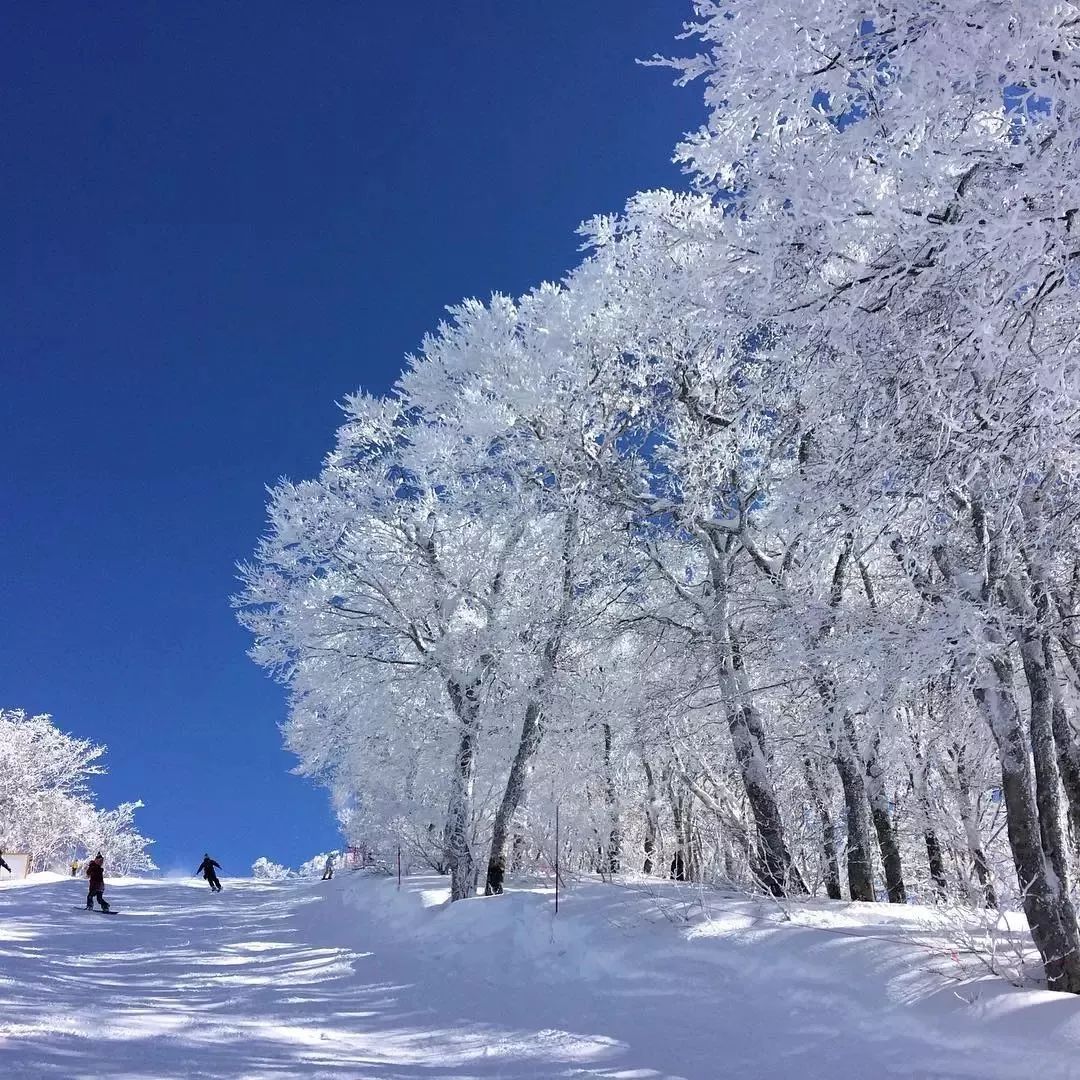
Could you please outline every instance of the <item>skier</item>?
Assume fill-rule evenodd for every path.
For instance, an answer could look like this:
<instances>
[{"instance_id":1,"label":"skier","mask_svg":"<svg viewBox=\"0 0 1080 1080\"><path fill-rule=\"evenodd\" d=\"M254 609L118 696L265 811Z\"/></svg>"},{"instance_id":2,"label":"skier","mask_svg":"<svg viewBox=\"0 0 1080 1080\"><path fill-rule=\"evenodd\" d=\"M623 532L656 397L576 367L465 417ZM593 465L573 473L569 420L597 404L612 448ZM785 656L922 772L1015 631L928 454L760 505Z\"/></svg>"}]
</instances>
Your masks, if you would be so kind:
<instances>
[{"instance_id":1,"label":"skier","mask_svg":"<svg viewBox=\"0 0 1080 1080\"><path fill-rule=\"evenodd\" d=\"M221 869L220 864L210 858L209 854L204 854L204 859L196 871L196 875L201 873L214 893L222 891L222 886L216 874L215 869Z\"/></svg>"},{"instance_id":2,"label":"skier","mask_svg":"<svg viewBox=\"0 0 1080 1080\"><path fill-rule=\"evenodd\" d=\"M332 854L327 857L322 878L322 880L327 880L332 879L334 871L334 856Z\"/></svg>"},{"instance_id":3,"label":"skier","mask_svg":"<svg viewBox=\"0 0 1080 1080\"><path fill-rule=\"evenodd\" d=\"M10 866L4 861L3 856L3 852L4 851L0 850L0 869L6 870L10 873L12 872Z\"/></svg>"},{"instance_id":4,"label":"skier","mask_svg":"<svg viewBox=\"0 0 1080 1080\"><path fill-rule=\"evenodd\" d=\"M70 865L71 878L75 878L77 876L78 866L78 862L74 859Z\"/></svg>"},{"instance_id":5,"label":"skier","mask_svg":"<svg viewBox=\"0 0 1080 1080\"><path fill-rule=\"evenodd\" d=\"M86 904L86 910L93 910L93 902L96 897L101 911L107 912L111 909L103 897L104 884L103 855L99 852L88 863L86 869L86 875L88 879L88 894Z\"/></svg>"}]
</instances>

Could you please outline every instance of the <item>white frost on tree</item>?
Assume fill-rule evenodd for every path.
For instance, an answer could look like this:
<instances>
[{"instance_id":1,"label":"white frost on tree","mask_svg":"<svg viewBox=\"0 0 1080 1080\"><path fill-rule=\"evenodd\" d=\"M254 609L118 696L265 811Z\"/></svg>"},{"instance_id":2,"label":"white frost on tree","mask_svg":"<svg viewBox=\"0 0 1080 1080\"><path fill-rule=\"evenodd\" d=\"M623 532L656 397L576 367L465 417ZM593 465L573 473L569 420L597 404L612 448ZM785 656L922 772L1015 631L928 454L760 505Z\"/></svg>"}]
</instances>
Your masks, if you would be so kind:
<instances>
[{"instance_id":1,"label":"white frost on tree","mask_svg":"<svg viewBox=\"0 0 1080 1080\"><path fill-rule=\"evenodd\" d=\"M296 876L294 872L283 865L273 862L264 856L256 859L251 868L253 878L257 880L276 881L286 880Z\"/></svg>"},{"instance_id":2,"label":"white frost on tree","mask_svg":"<svg viewBox=\"0 0 1080 1080\"><path fill-rule=\"evenodd\" d=\"M239 617L255 636L253 656L289 688L288 742L305 773L328 785L351 840L450 872L454 900L519 868L551 871L558 805L564 867L605 874L628 868L685 879L724 878L782 895L816 892L859 900L957 897L1023 906L1051 986L1080 993L1080 940L1070 894L1080 837L1080 563L1080 309L1080 13L1072 3L1007 0L857 4L849 0L698 0L691 30L703 49L689 60L662 61L705 87L707 122L678 149L694 184L691 193L646 192L583 227L589 254L560 284L454 308L384 399L355 394L319 477L273 490L268 533L244 574Z\"/></svg>"},{"instance_id":3,"label":"white frost on tree","mask_svg":"<svg viewBox=\"0 0 1080 1080\"><path fill-rule=\"evenodd\" d=\"M142 802L125 803L113 811L96 808L89 785L91 778L105 771L100 762L106 748L60 731L47 715L30 716L19 710L0 710L0 775L4 777L0 798L0 844L5 850L28 852L32 870L41 870L103 851L110 872L131 873L155 869L146 849L152 842L135 828L134 815Z\"/></svg>"}]
</instances>

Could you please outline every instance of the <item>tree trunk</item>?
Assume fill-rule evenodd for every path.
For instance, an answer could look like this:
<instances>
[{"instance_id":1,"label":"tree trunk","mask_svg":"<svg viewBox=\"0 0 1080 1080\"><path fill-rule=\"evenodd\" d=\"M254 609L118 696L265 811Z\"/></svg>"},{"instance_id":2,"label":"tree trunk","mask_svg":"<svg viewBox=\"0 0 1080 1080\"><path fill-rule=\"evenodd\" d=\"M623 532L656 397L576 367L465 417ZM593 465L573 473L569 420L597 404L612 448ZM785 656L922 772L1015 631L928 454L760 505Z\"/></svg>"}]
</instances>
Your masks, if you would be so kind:
<instances>
[{"instance_id":1,"label":"tree trunk","mask_svg":"<svg viewBox=\"0 0 1080 1080\"><path fill-rule=\"evenodd\" d=\"M503 892L502 883L506 861L506 852L511 826L526 797L526 783L529 764L539 744L541 733L540 724L542 713L539 701L534 699L527 704L517 750L511 766L506 787L494 820L485 887L485 896Z\"/></svg>"},{"instance_id":2,"label":"tree trunk","mask_svg":"<svg viewBox=\"0 0 1080 1080\"><path fill-rule=\"evenodd\" d=\"M1057 677L1051 639L1048 634L1044 639L1044 651L1046 667L1049 673L1052 696L1052 728L1057 754L1057 763L1063 789L1065 793L1074 851L1080 852L1080 747L1077 743L1069 720L1060 685Z\"/></svg>"},{"instance_id":3,"label":"tree trunk","mask_svg":"<svg viewBox=\"0 0 1080 1080\"><path fill-rule=\"evenodd\" d=\"M979 824L972 801L970 777L967 769L964 744L957 743L953 752L957 778L957 797L960 815L970 856L982 893L982 903L986 908L996 910L998 906L998 901L990 874L987 860L982 845Z\"/></svg>"},{"instance_id":4,"label":"tree trunk","mask_svg":"<svg viewBox=\"0 0 1080 1080\"><path fill-rule=\"evenodd\" d=\"M669 776L667 785L669 801L672 813L675 848L670 869L671 880L682 881L688 880L689 854L687 844L686 798L682 791L676 791L674 779Z\"/></svg>"},{"instance_id":5,"label":"tree trunk","mask_svg":"<svg viewBox=\"0 0 1080 1080\"><path fill-rule=\"evenodd\" d=\"M447 814L446 839L447 860L451 874L451 900L456 901L471 896L475 889L475 863L470 844L474 771L479 714L478 692L480 683L479 678L466 686L455 680L448 681L448 690L460 727L459 740L451 776L451 789Z\"/></svg>"},{"instance_id":6,"label":"tree trunk","mask_svg":"<svg viewBox=\"0 0 1080 1080\"><path fill-rule=\"evenodd\" d=\"M555 675L557 663L573 600L574 555L577 539L579 516L576 508L567 509L563 524L562 577L559 606L541 655L539 672L533 685L531 698L527 704L518 745L494 824L485 885L485 896L501 891L506 862L506 852L510 828L521 804L527 798L526 791L530 763L540 744L542 733L543 705Z\"/></svg>"},{"instance_id":7,"label":"tree trunk","mask_svg":"<svg viewBox=\"0 0 1080 1080\"><path fill-rule=\"evenodd\" d=\"M531 763L527 770L526 780L517 811L513 819L514 831L511 843L511 872L520 873L525 867L527 856L527 830L532 768Z\"/></svg>"},{"instance_id":8,"label":"tree trunk","mask_svg":"<svg viewBox=\"0 0 1080 1080\"><path fill-rule=\"evenodd\" d=\"M1030 732L1036 796L1043 850L1049 858L1052 874L1048 875L1048 886L1060 909L1060 916L1065 932L1070 935L1074 952L1073 965L1076 982L1074 992L1080 993L1080 933L1077 928L1076 915L1070 897L1067 843L1062 826L1061 787L1053 728L1053 714L1055 698L1052 688L1054 676L1052 663L1048 665L1049 643L1040 636L1023 635L1020 642L1021 657L1030 695Z\"/></svg>"},{"instance_id":9,"label":"tree trunk","mask_svg":"<svg viewBox=\"0 0 1080 1080\"><path fill-rule=\"evenodd\" d=\"M738 704L729 708L728 723L736 759L740 770L758 835L757 872L765 888L774 896L784 896L786 892L786 854L782 820L769 769L770 761L761 717L751 702L739 640L729 626L727 655L720 658L733 675Z\"/></svg>"},{"instance_id":10,"label":"tree trunk","mask_svg":"<svg viewBox=\"0 0 1080 1080\"><path fill-rule=\"evenodd\" d=\"M910 733L914 763L909 770L910 783L919 824L923 833L929 871L935 894L940 899L947 899L948 885L944 853L932 820L930 790L930 769L918 735L913 729ZM932 681L927 688L926 706L928 718L933 716L933 705L934 685Z\"/></svg>"},{"instance_id":11,"label":"tree trunk","mask_svg":"<svg viewBox=\"0 0 1080 1080\"><path fill-rule=\"evenodd\" d=\"M929 828L924 833L930 876L934 886L936 895L944 900L948 894L948 882L945 867L943 851L936 833L933 829Z\"/></svg>"},{"instance_id":12,"label":"tree trunk","mask_svg":"<svg viewBox=\"0 0 1080 1080\"><path fill-rule=\"evenodd\" d=\"M756 827L758 875L766 889L775 896L786 895L786 853L782 819L770 772L770 762L763 724L753 702L739 639L730 619L728 589L728 556L716 546L715 537L707 548L715 595L718 599L713 610L712 629L717 669L726 687L729 702L727 719L734 752Z\"/></svg>"},{"instance_id":13,"label":"tree trunk","mask_svg":"<svg viewBox=\"0 0 1080 1080\"><path fill-rule=\"evenodd\" d=\"M619 818L617 791L612 762L612 731L609 723L602 722L603 742L604 794L608 820L605 841L605 859L607 871L612 874L619 873L621 862L621 834Z\"/></svg>"},{"instance_id":14,"label":"tree trunk","mask_svg":"<svg viewBox=\"0 0 1080 1080\"><path fill-rule=\"evenodd\" d=\"M1033 940L1041 956L1050 989L1080 994L1080 942L1071 908L1063 904L1059 882L1050 880L1043 842L1042 822L1034 793L1028 748L1025 742L1022 720L1012 689L1012 669L1007 660L1000 656L991 661L994 678L993 685L977 685L974 690L975 697L988 721L999 751L1002 773L1002 789L1007 811L1007 830L1024 907ZM1043 717L1036 718L1036 712L1048 713L1039 691L1040 699L1032 701L1032 716L1041 746L1036 752L1045 781L1046 753ZM1045 715L1045 726L1049 726L1050 717Z\"/></svg>"},{"instance_id":15,"label":"tree trunk","mask_svg":"<svg viewBox=\"0 0 1080 1080\"><path fill-rule=\"evenodd\" d=\"M822 791L822 785L816 767L810 758L805 758L803 764L808 790L821 824L821 837L823 874L827 897L837 900L842 898L837 852L836 833L831 811Z\"/></svg>"},{"instance_id":16,"label":"tree trunk","mask_svg":"<svg viewBox=\"0 0 1080 1080\"><path fill-rule=\"evenodd\" d=\"M729 711L728 722L737 762L739 766L758 834L758 872L764 886L774 896L783 896L786 892L785 869L785 850L781 815L768 773L764 733L754 709L749 706L737 706Z\"/></svg>"},{"instance_id":17,"label":"tree trunk","mask_svg":"<svg viewBox=\"0 0 1080 1080\"><path fill-rule=\"evenodd\" d=\"M658 831L660 798L653 770L647 761L642 760L647 781L646 798L646 810L643 873L647 875L653 873Z\"/></svg>"},{"instance_id":18,"label":"tree trunk","mask_svg":"<svg viewBox=\"0 0 1080 1080\"><path fill-rule=\"evenodd\" d=\"M850 897L854 901L871 901L875 899L873 883L868 807L862 760L853 719L840 705L835 678L819 664L815 674L816 689L825 711L827 729L835 764L841 779L847 830L847 866ZM854 535L848 532L844 537L830 582L829 605L835 611L841 604L854 549ZM822 641L833 634L834 616L830 618L820 632L818 641ZM869 576L864 576L868 599L874 607L873 595L869 585Z\"/></svg>"},{"instance_id":19,"label":"tree trunk","mask_svg":"<svg viewBox=\"0 0 1080 1080\"><path fill-rule=\"evenodd\" d=\"M860 765L851 751L845 744L847 740L843 735L837 743L835 763L840 777L845 806L847 833L846 858L849 894L852 901L872 902L875 898L873 883L866 792Z\"/></svg>"},{"instance_id":20,"label":"tree trunk","mask_svg":"<svg viewBox=\"0 0 1080 1080\"><path fill-rule=\"evenodd\" d=\"M838 719L835 686L830 678L820 675L817 680L818 692L827 713L830 730L829 734L834 763L840 778L844 802L847 834L846 847L846 859L849 894L852 901L869 902L876 900L874 892L868 805L862 762L857 749L857 738L853 720L846 712Z\"/></svg>"},{"instance_id":21,"label":"tree trunk","mask_svg":"<svg viewBox=\"0 0 1080 1080\"><path fill-rule=\"evenodd\" d=\"M872 819L877 836L885 875L889 903L906 903L907 899L900 854L878 753L878 740L876 736L871 744L866 764L867 787Z\"/></svg>"}]
</instances>

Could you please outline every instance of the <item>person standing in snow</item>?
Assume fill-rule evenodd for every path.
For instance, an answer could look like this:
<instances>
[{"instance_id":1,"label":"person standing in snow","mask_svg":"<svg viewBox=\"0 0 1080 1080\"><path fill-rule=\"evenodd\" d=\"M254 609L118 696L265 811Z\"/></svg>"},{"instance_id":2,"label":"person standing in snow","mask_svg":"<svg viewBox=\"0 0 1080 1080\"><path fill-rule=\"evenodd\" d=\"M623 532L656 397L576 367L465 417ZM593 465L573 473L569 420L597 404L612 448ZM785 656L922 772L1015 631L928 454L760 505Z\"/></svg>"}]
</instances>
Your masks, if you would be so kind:
<instances>
[{"instance_id":1,"label":"person standing in snow","mask_svg":"<svg viewBox=\"0 0 1080 1080\"><path fill-rule=\"evenodd\" d=\"M10 866L4 861L3 856L3 852L4 851L0 850L0 869L6 870L10 873L12 872Z\"/></svg>"},{"instance_id":2,"label":"person standing in snow","mask_svg":"<svg viewBox=\"0 0 1080 1080\"><path fill-rule=\"evenodd\" d=\"M332 879L334 868L334 856L332 854L327 857L322 878L322 880L327 880Z\"/></svg>"},{"instance_id":3,"label":"person standing in snow","mask_svg":"<svg viewBox=\"0 0 1080 1080\"><path fill-rule=\"evenodd\" d=\"M75 878L77 876L78 866L78 862L74 859L70 865L71 877Z\"/></svg>"},{"instance_id":4,"label":"person standing in snow","mask_svg":"<svg viewBox=\"0 0 1080 1080\"><path fill-rule=\"evenodd\" d=\"M103 855L99 852L86 866L86 875L88 879L88 893L86 905L86 910L93 910L93 900L96 899L101 910L106 912L110 910L109 906L103 897L104 886Z\"/></svg>"},{"instance_id":5,"label":"person standing in snow","mask_svg":"<svg viewBox=\"0 0 1080 1080\"><path fill-rule=\"evenodd\" d=\"M205 879L213 892L218 892L222 891L222 886L216 874L215 870L221 868L220 865L207 854L204 854L204 859L196 871L196 875L201 874Z\"/></svg>"}]
</instances>

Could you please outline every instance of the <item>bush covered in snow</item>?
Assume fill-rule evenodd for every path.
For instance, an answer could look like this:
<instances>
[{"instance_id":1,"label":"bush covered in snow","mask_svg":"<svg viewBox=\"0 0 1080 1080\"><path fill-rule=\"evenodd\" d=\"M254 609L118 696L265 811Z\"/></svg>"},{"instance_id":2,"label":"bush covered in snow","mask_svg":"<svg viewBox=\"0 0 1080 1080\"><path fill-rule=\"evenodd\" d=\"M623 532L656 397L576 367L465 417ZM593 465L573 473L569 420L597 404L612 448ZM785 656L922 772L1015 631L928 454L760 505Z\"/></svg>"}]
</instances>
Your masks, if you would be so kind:
<instances>
[{"instance_id":1,"label":"bush covered in snow","mask_svg":"<svg viewBox=\"0 0 1080 1080\"><path fill-rule=\"evenodd\" d=\"M251 868L253 877L258 880L284 880L295 876L294 872L283 865L273 862L265 857L260 857L253 863Z\"/></svg>"},{"instance_id":2,"label":"bush covered in snow","mask_svg":"<svg viewBox=\"0 0 1080 1080\"><path fill-rule=\"evenodd\" d=\"M297 872L297 876L304 878L321 878L325 871L328 858L333 858L333 867L336 872L341 867L341 854L338 850L317 855L302 863Z\"/></svg>"}]
</instances>

